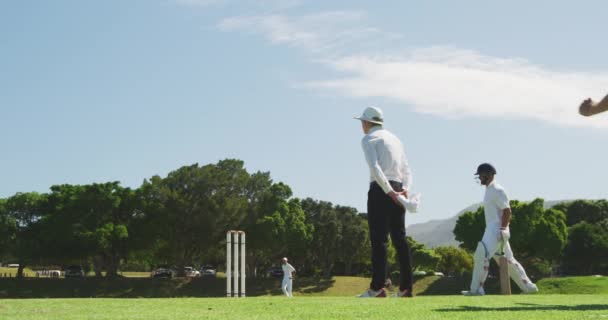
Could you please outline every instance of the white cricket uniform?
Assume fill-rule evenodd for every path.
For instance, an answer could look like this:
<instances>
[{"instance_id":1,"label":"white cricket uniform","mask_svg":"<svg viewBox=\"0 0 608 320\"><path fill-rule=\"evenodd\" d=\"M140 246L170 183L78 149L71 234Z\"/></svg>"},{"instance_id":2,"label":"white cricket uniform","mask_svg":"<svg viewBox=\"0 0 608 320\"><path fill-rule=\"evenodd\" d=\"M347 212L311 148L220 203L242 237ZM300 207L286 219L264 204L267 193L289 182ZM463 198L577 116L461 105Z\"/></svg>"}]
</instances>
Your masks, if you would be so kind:
<instances>
[{"instance_id":1,"label":"white cricket uniform","mask_svg":"<svg viewBox=\"0 0 608 320\"><path fill-rule=\"evenodd\" d=\"M288 263L282 264L282 268L284 275L281 287L284 293L287 297L293 297L292 292L293 278L292 273L296 271L294 267Z\"/></svg>"},{"instance_id":2,"label":"white cricket uniform","mask_svg":"<svg viewBox=\"0 0 608 320\"><path fill-rule=\"evenodd\" d=\"M476 259L470 288L472 292L478 292L479 288L483 288L484 283L487 277L489 268L489 260L492 256L498 264L499 257L503 254L503 243L504 245L504 254L508 262L509 272L510 276L520 288L524 292L529 291L534 285L526 274L524 269L514 257L510 245L508 241L503 241L500 230L502 221L503 209L510 208L509 199L503 187L493 180L486 188L484 199L484 212L486 228L481 242L485 251L485 257L481 260Z\"/></svg>"}]
</instances>

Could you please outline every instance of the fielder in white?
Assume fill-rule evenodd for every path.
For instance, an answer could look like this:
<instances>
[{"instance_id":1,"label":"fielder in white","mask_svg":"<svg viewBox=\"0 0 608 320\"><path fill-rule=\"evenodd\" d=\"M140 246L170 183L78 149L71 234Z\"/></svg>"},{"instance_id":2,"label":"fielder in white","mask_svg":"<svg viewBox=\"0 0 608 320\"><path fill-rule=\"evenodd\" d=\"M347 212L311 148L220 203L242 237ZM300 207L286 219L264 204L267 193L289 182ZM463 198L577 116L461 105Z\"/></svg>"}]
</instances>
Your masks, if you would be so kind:
<instances>
[{"instance_id":1,"label":"fielder in white","mask_svg":"<svg viewBox=\"0 0 608 320\"><path fill-rule=\"evenodd\" d=\"M510 237L509 223L511 216L511 210L508 198L503 187L497 183L494 179L496 172L495 168L487 162L478 166L476 174L481 184L486 186L486 190L484 200L484 211L486 227L482 240L478 243L477 248L474 254L474 266L471 283L469 291L463 291L463 295L485 295L483 286L488 274L490 259L493 257L497 263L501 254L504 254L507 259L509 272L510 276L524 293L538 292L538 288L528 277L524 269L514 257L508 241Z\"/></svg>"},{"instance_id":2,"label":"fielder in white","mask_svg":"<svg viewBox=\"0 0 608 320\"><path fill-rule=\"evenodd\" d=\"M289 265L288 260L285 256L282 260L282 269L284 274L281 288L286 296L289 297L293 297L292 292L293 280L293 276L292 274L296 272L295 268L290 264Z\"/></svg>"}]
</instances>

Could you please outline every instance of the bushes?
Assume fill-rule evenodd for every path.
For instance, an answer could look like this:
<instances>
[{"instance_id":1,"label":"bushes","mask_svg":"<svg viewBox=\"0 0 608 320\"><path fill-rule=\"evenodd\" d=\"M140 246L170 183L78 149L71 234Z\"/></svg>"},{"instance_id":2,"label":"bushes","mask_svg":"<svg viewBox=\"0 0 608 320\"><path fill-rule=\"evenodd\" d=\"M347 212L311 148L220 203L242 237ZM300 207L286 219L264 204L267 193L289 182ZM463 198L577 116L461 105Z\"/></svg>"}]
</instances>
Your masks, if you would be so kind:
<instances>
[{"instance_id":1,"label":"bushes","mask_svg":"<svg viewBox=\"0 0 608 320\"><path fill-rule=\"evenodd\" d=\"M472 255L465 250L461 248L448 246L444 246L435 248L434 251L441 257L437 265L437 269L447 275L462 275L464 272L472 270L473 266L473 260Z\"/></svg>"}]
</instances>

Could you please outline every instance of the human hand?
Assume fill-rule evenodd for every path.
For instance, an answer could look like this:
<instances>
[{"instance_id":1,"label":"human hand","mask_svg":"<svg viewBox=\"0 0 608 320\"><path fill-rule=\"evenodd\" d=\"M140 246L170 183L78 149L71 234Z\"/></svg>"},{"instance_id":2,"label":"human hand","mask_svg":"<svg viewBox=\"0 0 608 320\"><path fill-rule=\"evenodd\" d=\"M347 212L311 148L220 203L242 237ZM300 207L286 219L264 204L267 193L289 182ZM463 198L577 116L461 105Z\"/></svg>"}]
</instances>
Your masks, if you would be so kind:
<instances>
[{"instance_id":1,"label":"human hand","mask_svg":"<svg viewBox=\"0 0 608 320\"><path fill-rule=\"evenodd\" d=\"M588 98L589 99L584 100L579 107L579 113L584 116L588 116L592 115L592 108L593 108L595 104L592 99Z\"/></svg>"},{"instance_id":2,"label":"human hand","mask_svg":"<svg viewBox=\"0 0 608 320\"><path fill-rule=\"evenodd\" d=\"M408 196L403 194L403 190L402 192L391 191L388 193L389 197L393 200L393 202L402 207L404 206L400 203L399 198L400 195L404 195L407 198L407 197Z\"/></svg>"}]
</instances>

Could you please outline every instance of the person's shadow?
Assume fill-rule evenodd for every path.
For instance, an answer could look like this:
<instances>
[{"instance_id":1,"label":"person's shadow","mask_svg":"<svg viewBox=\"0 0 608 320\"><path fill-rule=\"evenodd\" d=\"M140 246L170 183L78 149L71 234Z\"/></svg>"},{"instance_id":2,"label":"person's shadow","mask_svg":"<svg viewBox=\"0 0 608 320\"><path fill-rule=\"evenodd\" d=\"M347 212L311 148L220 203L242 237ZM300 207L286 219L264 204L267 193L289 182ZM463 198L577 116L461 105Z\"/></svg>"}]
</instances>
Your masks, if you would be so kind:
<instances>
[{"instance_id":1,"label":"person's shadow","mask_svg":"<svg viewBox=\"0 0 608 320\"><path fill-rule=\"evenodd\" d=\"M331 287L335 284L335 279L319 278L300 278L297 284L297 288L294 288L294 292L296 290L303 293L317 293L325 291Z\"/></svg>"},{"instance_id":2,"label":"person's shadow","mask_svg":"<svg viewBox=\"0 0 608 320\"><path fill-rule=\"evenodd\" d=\"M570 306L566 305L545 305L526 303L517 303L518 306L504 307L490 307L468 306L461 306L453 308L448 308L436 309L436 311L443 312L463 312L480 311L484 312L491 311L538 311L547 310L570 311L591 311L608 310L608 304L599 304L577 305Z\"/></svg>"}]
</instances>

